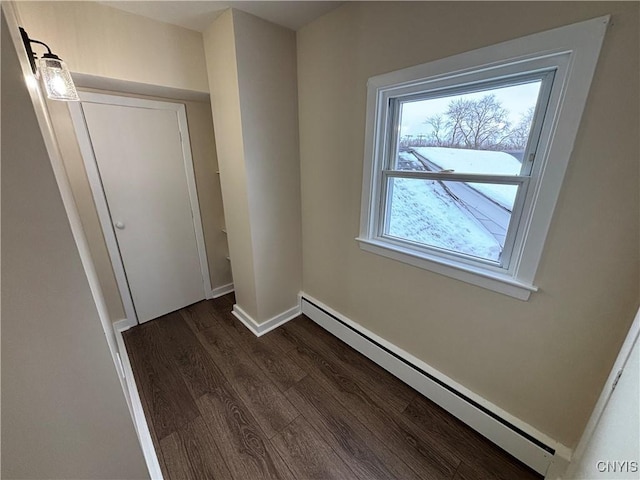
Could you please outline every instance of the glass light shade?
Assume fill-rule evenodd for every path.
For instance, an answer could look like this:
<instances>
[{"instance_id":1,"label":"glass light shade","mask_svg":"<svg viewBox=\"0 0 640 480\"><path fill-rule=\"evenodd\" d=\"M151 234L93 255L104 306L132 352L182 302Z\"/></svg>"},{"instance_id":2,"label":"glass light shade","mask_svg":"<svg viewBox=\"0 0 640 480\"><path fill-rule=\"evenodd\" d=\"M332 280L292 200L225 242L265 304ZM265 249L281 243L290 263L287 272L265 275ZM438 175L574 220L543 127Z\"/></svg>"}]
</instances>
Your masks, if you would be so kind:
<instances>
[{"instance_id":1,"label":"glass light shade","mask_svg":"<svg viewBox=\"0 0 640 480\"><path fill-rule=\"evenodd\" d=\"M66 65L62 60L58 59L44 57L39 60L39 72L42 78L49 99L68 101L80 101L70 73Z\"/></svg>"}]
</instances>

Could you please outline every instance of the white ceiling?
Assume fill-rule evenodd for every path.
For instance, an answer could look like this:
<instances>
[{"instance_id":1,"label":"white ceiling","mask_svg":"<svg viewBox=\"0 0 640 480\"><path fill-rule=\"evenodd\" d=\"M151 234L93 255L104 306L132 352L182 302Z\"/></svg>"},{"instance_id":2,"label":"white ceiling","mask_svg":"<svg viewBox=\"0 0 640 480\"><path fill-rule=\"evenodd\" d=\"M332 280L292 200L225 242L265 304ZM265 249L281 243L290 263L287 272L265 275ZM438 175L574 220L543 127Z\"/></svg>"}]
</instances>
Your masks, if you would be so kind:
<instances>
[{"instance_id":1,"label":"white ceiling","mask_svg":"<svg viewBox=\"0 0 640 480\"><path fill-rule=\"evenodd\" d=\"M190 1L100 1L99 3L153 19L202 32L227 8L231 7L241 10L282 26L296 30L337 7L343 3L342 1Z\"/></svg>"}]
</instances>

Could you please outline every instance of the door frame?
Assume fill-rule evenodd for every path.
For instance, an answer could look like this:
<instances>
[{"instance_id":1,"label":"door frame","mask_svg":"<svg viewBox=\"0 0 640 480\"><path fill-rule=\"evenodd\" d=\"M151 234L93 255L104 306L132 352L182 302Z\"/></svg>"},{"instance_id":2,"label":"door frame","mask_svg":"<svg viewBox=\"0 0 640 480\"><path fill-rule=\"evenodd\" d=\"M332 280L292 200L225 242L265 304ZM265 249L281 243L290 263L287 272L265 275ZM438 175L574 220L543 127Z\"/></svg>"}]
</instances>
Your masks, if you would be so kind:
<instances>
[{"instance_id":1,"label":"door frame","mask_svg":"<svg viewBox=\"0 0 640 480\"><path fill-rule=\"evenodd\" d=\"M125 312L126 318L120 325L124 327L139 324L117 240L105 193L81 103L91 103L175 111L181 140L181 145L188 192L204 290L204 297L210 300L212 290L195 178L185 105L180 103L119 96L115 94L107 94L79 91L81 102L69 102L68 105L93 198Z\"/></svg>"},{"instance_id":2,"label":"door frame","mask_svg":"<svg viewBox=\"0 0 640 480\"><path fill-rule=\"evenodd\" d=\"M578 469L591 440L594 438L602 416L607 409L613 393L618 381L631 357L633 350L635 344L640 341L640 310L639 308L629 329L611 370L580 439L578 444L572 454L568 468L563 473L562 478L573 478Z\"/></svg>"}]
</instances>

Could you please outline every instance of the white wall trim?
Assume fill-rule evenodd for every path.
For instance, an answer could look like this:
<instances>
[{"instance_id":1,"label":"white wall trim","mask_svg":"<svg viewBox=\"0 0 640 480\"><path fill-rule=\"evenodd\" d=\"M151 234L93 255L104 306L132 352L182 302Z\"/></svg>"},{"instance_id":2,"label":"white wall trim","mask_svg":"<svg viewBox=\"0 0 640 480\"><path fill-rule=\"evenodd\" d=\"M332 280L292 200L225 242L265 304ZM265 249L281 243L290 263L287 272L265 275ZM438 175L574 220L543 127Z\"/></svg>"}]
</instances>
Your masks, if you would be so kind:
<instances>
[{"instance_id":1,"label":"white wall trim","mask_svg":"<svg viewBox=\"0 0 640 480\"><path fill-rule=\"evenodd\" d=\"M232 283L228 283L230 284L223 285L212 289L208 298L212 298L213 299L218 298L229 293L234 292L234 284Z\"/></svg>"},{"instance_id":2,"label":"white wall trim","mask_svg":"<svg viewBox=\"0 0 640 480\"><path fill-rule=\"evenodd\" d=\"M123 332L131 328L132 327L137 325L137 323L133 320L126 318L125 318L113 322L113 328L115 332Z\"/></svg>"},{"instance_id":3,"label":"white wall trim","mask_svg":"<svg viewBox=\"0 0 640 480\"><path fill-rule=\"evenodd\" d=\"M554 459L554 452L561 460L570 458L570 449L493 404L412 355L370 331L311 296L301 292L301 311L320 326L375 362L496 444L539 473L545 475Z\"/></svg>"},{"instance_id":4,"label":"white wall trim","mask_svg":"<svg viewBox=\"0 0 640 480\"><path fill-rule=\"evenodd\" d=\"M107 248L114 274L126 317L137 323L137 317L122 260L120 256L118 244L112 224L106 197L102 186L97 164L93 155L93 150L80 104L75 102L69 106L69 110L76 134L79 147L83 160L87 177L89 181L94 202Z\"/></svg>"},{"instance_id":5,"label":"white wall trim","mask_svg":"<svg viewBox=\"0 0 640 480\"><path fill-rule=\"evenodd\" d=\"M524 301L528 300L531 293L537 291L539 287L520 282L508 275L469 265L463 268L454 263L450 263L445 259L418 253L413 249L398 245L392 245L388 242L383 242L379 240L357 237L361 250L379 255L428 270L468 283L513 297Z\"/></svg>"},{"instance_id":6,"label":"white wall trim","mask_svg":"<svg viewBox=\"0 0 640 480\"><path fill-rule=\"evenodd\" d=\"M195 172L193 164L187 118L186 115L186 108L184 104L178 104L177 114L178 118L178 123L181 135L184 167L187 173L187 181L188 191L193 218L192 217L194 227L204 289L205 297L210 293L212 289L204 236L204 230L202 224L201 213L195 178Z\"/></svg>"},{"instance_id":7,"label":"white wall trim","mask_svg":"<svg viewBox=\"0 0 640 480\"><path fill-rule=\"evenodd\" d=\"M108 204L82 109L81 102L69 102L69 109L98 215L127 319L138 320L113 226ZM87 92L78 92L82 102L101 103L110 105L131 106L175 111L182 140L181 145L194 228L203 285L203 297L208 299L212 291L203 231L194 173L185 107L183 104L166 101L147 100L134 97L121 97L116 95Z\"/></svg>"},{"instance_id":8,"label":"white wall trim","mask_svg":"<svg viewBox=\"0 0 640 480\"><path fill-rule=\"evenodd\" d=\"M639 309L625 339L592 413L579 442L571 459L571 464L566 468L558 472L557 476L549 479L554 480L566 477L571 479L578 465L580 460L583 456L588 445L595 432L601 418L612 395L614 386L619 376L619 373L623 371L630 357L634 344L640 340L640 311Z\"/></svg>"},{"instance_id":9,"label":"white wall trim","mask_svg":"<svg viewBox=\"0 0 640 480\"><path fill-rule=\"evenodd\" d=\"M163 478L157 455L152 440L148 424L145 417L141 401L129 359L127 350L121 333L131 327L129 319L124 319L114 323L114 329L124 376L129 395L128 396L130 411L138 438L148 470L152 479L162 480Z\"/></svg>"},{"instance_id":10,"label":"white wall trim","mask_svg":"<svg viewBox=\"0 0 640 480\"><path fill-rule=\"evenodd\" d=\"M54 131L46 101L39 83L33 75L29 61L26 55L18 27L22 23L14 1L3 1L1 5L20 64L23 75L25 79L31 100L62 200L72 233L98 314L114 364L114 368L118 370L117 346L106 304L84 230L68 178L57 139ZM121 378L121 385L126 396L126 386Z\"/></svg>"},{"instance_id":11,"label":"white wall trim","mask_svg":"<svg viewBox=\"0 0 640 480\"><path fill-rule=\"evenodd\" d=\"M204 102L210 102L210 96L208 92L196 91L143 83L126 80L98 76L84 73L72 72L72 77L76 86L82 88L89 88L106 91L134 94L168 98L178 100Z\"/></svg>"},{"instance_id":12,"label":"white wall trim","mask_svg":"<svg viewBox=\"0 0 640 480\"><path fill-rule=\"evenodd\" d=\"M561 480L567 468L570 464L572 456L572 451L567 449L568 450L557 450L547 471L545 475L545 480Z\"/></svg>"},{"instance_id":13,"label":"white wall trim","mask_svg":"<svg viewBox=\"0 0 640 480\"><path fill-rule=\"evenodd\" d=\"M234 304L232 314L238 318L255 336L259 337L269 332L295 318L301 314L301 310L299 304L281 313L262 323L259 323L255 320L240 307L236 304Z\"/></svg>"}]
</instances>

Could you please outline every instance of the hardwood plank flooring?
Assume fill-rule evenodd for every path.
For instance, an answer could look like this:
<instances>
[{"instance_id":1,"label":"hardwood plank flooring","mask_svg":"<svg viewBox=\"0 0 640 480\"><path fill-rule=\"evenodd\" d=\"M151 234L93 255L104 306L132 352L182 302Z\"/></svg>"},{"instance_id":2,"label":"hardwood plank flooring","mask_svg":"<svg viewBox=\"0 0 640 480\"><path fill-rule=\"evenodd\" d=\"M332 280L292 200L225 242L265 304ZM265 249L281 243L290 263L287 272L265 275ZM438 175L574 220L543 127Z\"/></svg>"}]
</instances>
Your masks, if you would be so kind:
<instances>
[{"instance_id":1,"label":"hardwood plank flooring","mask_svg":"<svg viewBox=\"0 0 640 480\"><path fill-rule=\"evenodd\" d=\"M257 365L249 358L247 353L235 345L222 329L211 328L201 332L200 337L212 358L232 384L239 396L250 409L267 438L272 438L300 414L271 381L265 381L265 376Z\"/></svg>"},{"instance_id":2,"label":"hardwood plank flooring","mask_svg":"<svg viewBox=\"0 0 640 480\"><path fill-rule=\"evenodd\" d=\"M165 459L165 463L170 477L188 480L198 480L204 478L231 478L231 475L212 435L202 417L198 417L193 421L165 438L159 443Z\"/></svg>"},{"instance_id":3,"label":"hardwood plank flooring","mask_svg":"<svg viewBox=\"0 0 640 480\"><path fill-rule=\"evenodd\" d=\"M338 399L359 421L367 426L373 435L379 442L384 443L401 459L423 478L435 480L452 477L460 461L443 446L403 420L391 410L383 408L384 401L365 391L359 382L353 380L340 365L329 360L310 347L302 344L288 354L293 360L299 362L320 385Z\"/></svg>"},{"instance_id":4,"label":"hardwood plank flooring","mask_svg":"<svg viewBox=\"0 0 640 480\"><path fill-rule=\"evenodd\" d=\"M328 478L341 479L353 479L355 474L322 439L303 417L299 416L279 434L273 438L272 442L287 464L293 471L296 478L305 479L323 480Z\"/></svg>"},{"instance_id":5,"label":"hardwood plank flooring","mask_svg":"<svg viewBox=\"0 0 640 480\"><path fill-rule=\"evenodd\" d=\"M218 323L215 316L217 310L211 302L205 302L199 302L190 306L186 307L179 311L189 325L195 332L199 332L208 328L214 327Z\"/></svg>"},{"instance_id":6,"label":"hardwood plank flooring","mask_svg":"<svg viewBox=\"0 0 640 480\"><path fill-rule=\"evenodd\" d=\"M494 479L510 480L515 478L522 479L531 479L538 478L528 468L506 456L502 450L466 425L423 396L418 395L403 413L406 418L431 434L437 441L447 445L462 462L466 466L458 469L458 473L461 478Z\"/></svg>"},{"instance_id":7,"label":"hardwood plank flooring","mask_svg":"<svg viewBox=\"0 0 640 480\"><path fill-rule=\"evenodd\" d=\"M249 411L230 390L221 389L213 394L207 394L198 399L198 405L206 421L218 439L217 443L221 450L232 473L232 478L245 479L291 479L295 478L275 449L261 431L257 423Z\"/></svg>"},{"instance_id":8,"label":"hardwood plank flooring","mask_svg":"<svg viewBox=\"0 0 640 480\"><path fill-rule=\"evenodd\" d=\"M355 418L340 402L327 392L310 377L306 377L287 392L288 397L304 414L305 419L318 431L324 440L352 469L361 480L374 479L414 479L418 480L422 477L402 461L382 442L375 440L369 429Z\"/></svg>"},{"instance_id":9,"label":"hardwood plank flooring","mask_svg":"<svg viewBox=\"0 0 640 480\"><path fill-rule=\"evenodd\" d=\"M356 379L376 379L375 382L366 381L361 383L362 387L380 398L386 406L396 411L401 412L405 409L417 394L415 390L403 383L386 371L304 316L281 329L284 334L293 338L296 344L312 345L315 353L341 366L349 377Z\"/></svg>"},{"instance_id":10,"label":"hardwood plank flooring","mask_svg":"<svg viewBox=\"0 0 640 480\"><path fill-rule=\"evenodd\" d=\"M173 358L176 371L180 373L193 399L196 399L207 393L214 392L219 388L226 385L227 380L218 366L208 354L204 346L200 343L192 332L179 316L166 316L154 321L159 327L164 335L165 342L163 347Z\"/></svg>"},{"instance_id":11,"label":"hardwood plank flooring","mask_svg":"<svg viewBox=\"0 0 640 480\"><path fill-rule=\"evenodd\" d=\"M227 312L218 312L215 316L223 330L228 334L236 345L241 345L267 377L283 392L292 386L305 376L306 372L285 357L283 354L296 347L289 340L275 332L260 338L255 337L249 330L231 314Z\"/></svg>"},{"instance_id":12,"label":"hardwood plank flooring","mask_svg":"<svg viewBox=\"0 0 640 480\"><path fill-rule=\"evenodd\" d=\"M148 413L158 440L162 439L199 416L199 411L182 378L176 370L171 358L167 355L165 346L158 323L150 323L142 326L136 331L137 335L131 337L131 349L134 353L132 359L137 368L145 372L145 376L140 378L139 387L148 407Z\"/></svg>"},{"instance_id":13,"label":"hardwood plank flooring","mask_svg":"<svg viewBox=\"0 0 640 480\"><path fill-rule=\"evenodd\" d=\"M232 293L211 301L203 301L129 330L123 335L164 477L168 480L197 479L346 479L525 480L542 478L409 387L303 316L261 337L256 337L230 313L235 300Z\"/></svg>"}]
</instances>

